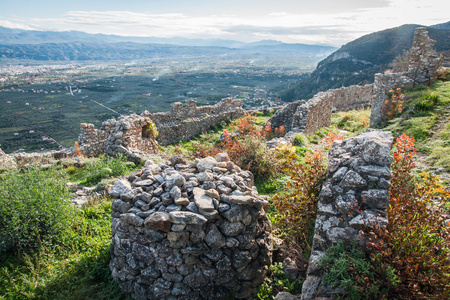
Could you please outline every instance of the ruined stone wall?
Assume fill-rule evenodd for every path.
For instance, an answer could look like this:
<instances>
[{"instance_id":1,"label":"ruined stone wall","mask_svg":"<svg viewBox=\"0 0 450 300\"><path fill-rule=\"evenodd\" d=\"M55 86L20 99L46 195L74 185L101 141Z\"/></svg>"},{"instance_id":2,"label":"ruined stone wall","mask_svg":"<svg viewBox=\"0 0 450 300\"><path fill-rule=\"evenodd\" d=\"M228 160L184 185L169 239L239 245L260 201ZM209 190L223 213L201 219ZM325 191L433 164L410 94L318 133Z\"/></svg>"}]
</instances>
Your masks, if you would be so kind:
<instances>
[{"instance_id":1,"label":"ruined stone wall","mask_svg":"<svg viewBox=\"0 0 450 300\"><path fill-rule=\"evenodd\" d=\"M94 124L80 123L81 133L78 140L83 155L88 156L97 156L103 154L114 156L118 154L126 154L130 159L138 161L140 156L148 154L153 154L158 152L155 138L152 133L145 129L150 125L150 120L146 117L134 114L127 116L122 116L118 119L111 119L104 121L99 129L95 129Z\"/></svg>"},{"instance_id":2,"label":"ruined stone wall","mask_svg":"<svg viewBox=\"0 0 450 300\"><path fill-rule=\"evenodd\" d=\"M318 129L325 126L329 126L331 119L333 104L335 97L332 92L320 92L307 102L302 105L298 107L293 119L292 128L294 131L303 132L306 134L309 134L314 132Z\"/></svg>"},{"instance_id":3,"label":"ruined stone wall","mask_svg":"<svg viewBox=\"0 0 450 300\"><path fill-rule=\"evenodd\" d=\"M402 73L398 73L384 74L379 73L375 74L375 78L372 101L371 104L371 109L370 126L373 127L377 125L383 118L384 114L383 109L385 105L385 102L388 98L388 94L389 90L399 88L403 89L411 87L414 85L414 81L409 77L407 71Z\"/></svg>"},{"instance_id":4,"label":"ruined stone wall","mask_svg":"<svg viewBox=\"0 0 450 300\"><path fill-rule=\"evenodd\" d=\"M284 126L286 130L286 131L290 131L292 128L292 124L294 116L299 106L300 106L306 103L306 101L304 100L300 100L293 102L275 112L275 113L270 119L268 122L270 122L273 128L278 128L276 127Z\"/></svg>"},{"instance_id":5,"label":"ruined stone wall","mask_svg":"<svg viewBox=\"0 0 450 300\"><path fill-rule=\"evenodd\" d=\"M136 299L237 299L250 299L256 287L262 282L271 262L272 243L271 224L266 212L269 202L260 196L253 184L253 175L248 171L243 171L228 159L227 154L221 153L214 158L210 157L189 164L180 156L172 157L170 165L161 164L157 165L148 160L145 167L130 174L126 180L116 181L110 195L115 199L112 205L112 243L110 267L113 279L121 283L121 289Z\"/></svg>"},{"instance_id":6,"label":"ruined stone wall","mask_svg":"<svg viewBox=\"0 0 450 300\"><path fill-rule=\"evenodd\" d=\"M386 101L389 90L399 88L403 89L415 86L421 84L428 84L437 79L438 75L438 70L441 60L432 48L435 41L429 38L428 33L425 27L416 27L408 70L407 72L384 74L375 74L374 89L373 97L371 103L372 111L371 109L370 126L375 127L384 117L383 109Z\"/></svg>"},{"instance_id":7,"label":"ruined stone wall","mask_svg":"<svg viewBox=\"0 0 450 300\"><path fill-rule=\"evenodd\" d=\"M338 111L344 111L354 109L358 109L364 107L369 107L371 102L373 91L373 84L369 84L362 86L354 85L347 87L343 87L338 89L328 90L333 93L335 97L333 104L333 108L334 108Z\"/></svg>"},{"instance_id":8,"label":"ruined stone wall","mask_svg":"<svg viewBox=\"0 0 450 300\"><path fill-rule=\"evenodd\" d=\"M408 71L409 77L413 79L415 84L429 84L438 78L438 70L441 60L436 52L432 48L435 43L428 35L428 32L425 27L417 27L415 30L413 45L411 49L411 53Z\"/></svg>"},{"instance_id":9,"label":"ruined stone wall","mask_svg":"<svg viewBox=\"0 0 450 300\"><path fill-rule=\"evenodd\" d=\"M176 142L182 140L187 140L207 130L211 127L226 119L231 120L243 116L245 112L242 108L242 100L238 100L229 98L221 101L214 105L203 106L197 107L197 102L193 100L186 101L185 105L179 102L172 103L170 112L151 113L145 112L143 115L151 118L158 128L159 134L157 140L160 144L164 145Z\"/></svg>"},{"instance_id":10,"label":"ruined stone wall","mask_svg":"<svg viewBox=\"0 0 450 300\"><path fill-rule=\"evenodd\" d=\"M372 98L373 88L373 84L362 86L354 86L339 88L317 93L314 97L307 101L303 100L296 101L288 105L274 114L269 121L273 128L284 126L286 131L303 132L307 134L312 133L322 127L330 125L333 108L337 110L346 110L369 106Z\"/></svg>"},{"instance_id":11,"label":"ruined stone wall","mask_svg":"<svg viewBox=\"0 0 450 300\"><path fill-rule=\"evenodd\" d=\"M386 209L389 205L388 190L390 186L390 167L392 159L390 153L393 140L391 133L373 129L369 129L364 132L352 138L342 141L336 141L329 153L329 162L327 176L320 193L311 255L309 261L306 280L303 285L302 300L316 299L316 297L331 297L334 291L321 283L325 271L317 266L328 248L342 240L347 243L354 241L364 242L359 237L359 231L374 224L387 225Z\"/></svg>"},{"instance_id":12,"label":"ruined stone wall","mask_svg":"<svg viewBox=\"0 0 450 300\"><path fill-rule=\"evenodd\" d=\"M71 158L76 157L77 154L74 147L69 148L65 148L61 150L55 150L43 152L39 152L25 153L23 152L17 153L5 154L0 148L0 170L12 168L35 164L44 164L53 162L56 160L64 158Z\"/></svg>"}]
</instances>

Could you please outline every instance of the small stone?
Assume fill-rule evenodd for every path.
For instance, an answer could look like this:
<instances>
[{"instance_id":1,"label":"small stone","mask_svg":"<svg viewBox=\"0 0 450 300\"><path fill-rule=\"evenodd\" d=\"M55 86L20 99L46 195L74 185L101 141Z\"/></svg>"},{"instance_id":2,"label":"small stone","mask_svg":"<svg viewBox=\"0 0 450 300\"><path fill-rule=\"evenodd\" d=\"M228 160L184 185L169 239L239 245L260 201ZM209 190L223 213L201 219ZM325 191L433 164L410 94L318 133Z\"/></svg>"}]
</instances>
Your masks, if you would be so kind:
<instances>
[{"instance_id":1,"label":"small stone","mask_svg":"<svg viewBox=\"0 0 450 300\"><path fill-rule=\"evenodd\" d=\"M354 171L348 171L344 177L343 178L339 185L343 188L354 189L359 189L363 188L367 186L367 181Z\"/></svg>"},{"instance_id":2,"label":"small stone","mask_svg":"<svg viewBox=\"0 0 450 300\"><path fill-rule=\"evenodd\" d=\"M212 189L208 189L210 190L206 190L205 193L206 195L210 196L215 199L220 199L220 196L218 192L216 191L218 190Z\"/></svg>"},{"instance_id":3,"label":"small stone","mask_svg":"<svg viewBox=\"0 0 450 300\"><path fill-rule=\"evenodd\" d=\"M178 205L186 206L190 204L190 201L186 198L180 198L176 200L175 199L175 204Z\"/></svg>"},{"instance_id":4,"label":"small stone","mask_svg":"<svg viewBox=\"0 0 450 300\"><path fill-rule=\"evenodd\" d=\"M144 220L138 216L137 216L133 213L126 213L120 215L120 220L134 226L139 227L143 225L144 224Z\"/></svg>"},{"instance_id":5,"label":"small stone","mask_svg":"<svg viewBox=\"0 0 450 300\"><path fill-rule=\"evenodd\" d=\"M200 160L197 164L197 169L200 171L198 172L203 172L207 170L211 170L216 166L217 162L213 157L208 156L208 157L205 158Z\"/></svg>"},{"instance_id":6,"label":"small stone","mask_svg":"<svg viewBox=\"0 0 450 300\"><path fill-rule=\"evenodd\" d=\"M209 196L205 194L205 190L201 189L202 188L195 187L193 191L194 197L194 202L197 206L198 208L203 210L204 211L212 211L215 209L213 204L212 197Z\"/></svg>"},{"instance_id":7,"label":"small stone","mask_svg":"<svg viewBox=\"0 0 450 300\"><path fill-rule=\"evenodd\" d=\"M145 219L144 224L148 229L154 230L158 231L169 232L172 224L169 218L169 214L165 212L156 212L151 215Z\"/></svg>"},{"instance_id":8,"label":"small stone","mask_svg":"<svg viewBox=\"0 0 450 300\"><path fill-rule=\"evenodd\" d=\"M127 212L131 207L131 204L127 202L123 201L119 199L115 199L112 204L112 209L115 211L122 213L122 214Z\"/></svg>"},{"instance_id":9,"label":"small stone","mask_svg":"<svg viewBox=\"0 0 450 300\"><path fill-rule=\"evenodd\" d=\"M146 180L142 180L135 182L134 183L135 186L149 186L153 184L153 180L147 179Z\"/></svg>"},{"instance_id":10,"label":"small stone","mask_svg":"<svg viewBox=\"0 0 450 300\"><path fill-rule=\"evenodd\" d=\"M228 154L223 152L221 153L216 154L215 159L218 162L228 162L230 160Z\"/></svg>"},{"instance_id":11,"label":"small stone","mask_svg":"<svg viewBox=\"0 0 450 300\"><path fill-rule=\"evenodd\" d=\"M210 224L209 229L205 237L205 241L209 247L215 249L224 247L226 243L226 239L225 238L218 229L216 225L212 224Z\"/></svg>"},{"instance_id":12,"label":"small stone","mask_svg":"<svg viewBox=\"0 0 450 300\"><path fill-rule=\"evenodd\" d=\"M173 186L169 193L171 197L175 200L176 200L181 197L181 191L179 187L178 186L174 186L174 188Z\"/></svg>"},{"instance_id":13,"label":"small stone","mask_svg":"<svg viewBox=\"0 0 450 300\"><path fill-rule=\"evenodd\" d=\"M229 197L231 203L239 204L244 205L246 204L249 205L253 203L254 199L252 196L239 196L233 195Z\"/></svg>"},{"instance_id":14,"label":"small stone","mask_svg":"<svg viewBox=\"0 0 450 300\"><path fill-rule=\"evenodd\" d=\"M169 213L169 219L172 223L177 224L182 224L187 225L185 224L201 225L205 224L207 221L207 219L201 215L192 212L182 211L175 211Z\"/></svg>"},{"instance_id":15,"label":"small stone","mask_svg":"<svg viewBox=\"0 0 450 300\"><path fill-rule=\"evenodd\" d=\"M213 174L209 172L202 172L200 173L196 176L196 177L198 181L198 182L202 183L206 181L212 181L214 178Z\"/></svg>"}]
</instances>

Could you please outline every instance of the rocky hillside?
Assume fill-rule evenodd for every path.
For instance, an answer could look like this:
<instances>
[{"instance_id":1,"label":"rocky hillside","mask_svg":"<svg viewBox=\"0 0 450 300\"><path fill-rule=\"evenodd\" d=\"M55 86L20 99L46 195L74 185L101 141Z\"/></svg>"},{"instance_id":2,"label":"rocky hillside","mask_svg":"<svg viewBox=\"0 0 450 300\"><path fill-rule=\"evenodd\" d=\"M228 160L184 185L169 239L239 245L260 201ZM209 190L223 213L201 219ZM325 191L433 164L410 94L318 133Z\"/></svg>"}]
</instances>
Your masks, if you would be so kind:
<instances>
[{"instance_id":1,"label":"rocky hillside","mask_svg":"<svg viewBox=\"0 0 450 300\"><path fill-rule=\"evenodd\" d=\"M292 101L302 99L308 99L318 92L330 89L357 84L362 85L373 82L375 73L384 72L395 57L411 47L415 28L420 25L404 25L399 27L393 28L363 36L343 46L319 63L315 71L307 78L301 81L281 95L283 101ZM434 46L436 51L447 56L450 54L450 30L428 27L429 36L437 42Z\"/></svg>"}]
</instances>

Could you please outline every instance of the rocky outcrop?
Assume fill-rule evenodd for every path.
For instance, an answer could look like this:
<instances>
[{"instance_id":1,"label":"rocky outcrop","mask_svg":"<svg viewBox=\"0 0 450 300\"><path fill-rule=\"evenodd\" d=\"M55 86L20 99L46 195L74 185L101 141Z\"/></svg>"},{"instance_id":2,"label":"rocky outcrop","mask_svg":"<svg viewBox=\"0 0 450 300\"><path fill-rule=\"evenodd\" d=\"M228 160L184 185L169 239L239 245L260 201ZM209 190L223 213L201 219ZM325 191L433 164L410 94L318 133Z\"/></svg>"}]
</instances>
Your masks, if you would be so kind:
<instances>
[{"instance_id":1,"label":"rocky outcrop","mask_svg":"<svg viewBox=\"0 0 450 300\"><path fill-rule=\"evenodd\" d=\"M242 107L242 100L227 98L214 105L202 106L198 107L196 100L190 100L186 101L185 105L179 102L171 103L171 112L149 113L144 111L143 115L154 121L158 129L159 133L157 140L162 146L182 140L187 140L207 130L211 127L218 124L224 120L231 120L243 116L245 111Z\"/></svg>"},{"instance_id":2,"label":"rocky outcrop","mask_svg":"<svg viewBox=\"0 0 450 300\"><path fill-rule=\"evenodd\" d=\"M305 300L314 299L318 297L331 297L334 291L330 287L320 284L325 271L319 268L318 264L329 247L336 244L340 241L349 242L357 240L362 241L359 236L359 231L366 228L366 226L383 225L387 224L387 216L386 209L389 205L388 190L390 186L390 167L392 159L390 153L393 140L391 133L372 129L368 130L352 138L342 141L336 141L329 153L329 162L327 176L319 195L318 211L315 226L314 238L307 273L307 278L303 285L302 295L301 299Z\"/></svg>"},{"instance_id":3,"label":"rocky outcrop","mask_svg":"<svg viewBox=\"0 0 450 300\"><path fill-rule=\"evenodd\" d=\"M229 160L227 154L218 154L215 158L209 157L187 164L181 156L174 156L168 165L164 164L156 165L149 160L143 169L135 171L129 175L127 180L116 181L111 192L113 198L112 243L110 266L114 280L119 281L123 291L130 294L136 299L229 299L232 295L236 298L250 298L256 286L262 282L271 260L272 244L271 225L266 213L268 202L259 196L253 184L253 175L247 171L243 171Z\"/></svg>"}]
</instances>

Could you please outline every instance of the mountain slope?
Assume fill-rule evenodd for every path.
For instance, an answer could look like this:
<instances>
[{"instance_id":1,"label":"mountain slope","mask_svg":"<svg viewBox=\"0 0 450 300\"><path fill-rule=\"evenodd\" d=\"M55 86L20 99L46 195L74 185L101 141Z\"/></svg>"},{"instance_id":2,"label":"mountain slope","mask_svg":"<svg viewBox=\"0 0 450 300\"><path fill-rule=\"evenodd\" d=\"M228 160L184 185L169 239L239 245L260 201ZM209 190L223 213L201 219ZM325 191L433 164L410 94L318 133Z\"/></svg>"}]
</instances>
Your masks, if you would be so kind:
<instances>
[{"instance_id":1,"label":"mountain slope","mask_svg":"<svg viewBox=\"0 0 450 300\"><path fill-rule=\"evenodd\" d=\"M396 56L401 54L412 46L415 28L421 25L415 25L405 25L370 34L357 39L343 46L319 63L315 71L307 78L301 81L281 95L282 100L287 101L293 101L299 99L308 99L316 93L324 90L357 84L364 84L373 82L375 73L385 71L390 63ZM445 53L450 50L450 30L441 30L432 28L428 28L429 36L436 41L434 48L441 53Z\"/></svg>"}]
</instances>

